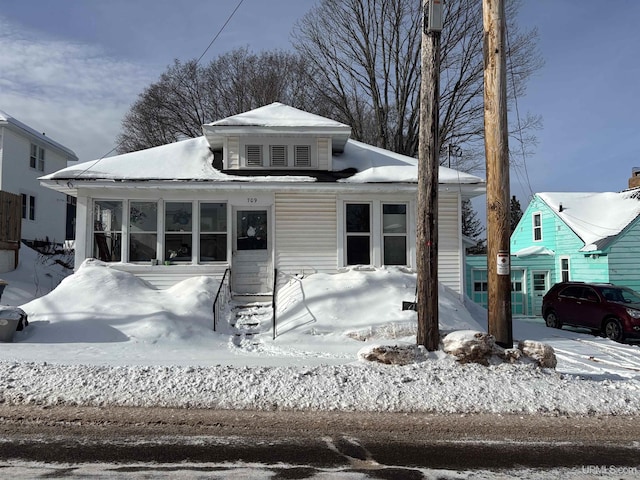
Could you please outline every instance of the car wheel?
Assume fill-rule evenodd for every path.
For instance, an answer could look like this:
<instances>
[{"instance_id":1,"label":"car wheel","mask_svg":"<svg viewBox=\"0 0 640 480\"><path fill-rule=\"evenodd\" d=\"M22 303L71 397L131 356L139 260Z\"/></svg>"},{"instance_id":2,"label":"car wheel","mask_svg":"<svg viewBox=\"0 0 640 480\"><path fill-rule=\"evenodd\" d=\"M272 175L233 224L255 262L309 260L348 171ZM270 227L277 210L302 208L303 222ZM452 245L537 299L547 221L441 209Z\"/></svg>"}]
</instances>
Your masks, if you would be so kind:
<instances>
[{"instance_id":1,"label":"car wheel","mask_svg":"<svg viewBox=\"0 0 640 480\"><path fill-rule=\"evenodd\" d=\"M554 328L558 328L558 329L562 327L562 324L553 310L551 310L546 313L545 318L545 322L547 327Z\"/></svg>"},{"instance_id":2,"label":"car wheel","mask_svg":"<svg viewBox=\"0 0 640 480\"><path fill-rule=\"evenodd\" d=\"M615 318L610 318L605 321L603 329L604 336L609 339L614 341L622 343L624 340L624 333L621 325L619 320Z\"/></svg>"}]
</instances>

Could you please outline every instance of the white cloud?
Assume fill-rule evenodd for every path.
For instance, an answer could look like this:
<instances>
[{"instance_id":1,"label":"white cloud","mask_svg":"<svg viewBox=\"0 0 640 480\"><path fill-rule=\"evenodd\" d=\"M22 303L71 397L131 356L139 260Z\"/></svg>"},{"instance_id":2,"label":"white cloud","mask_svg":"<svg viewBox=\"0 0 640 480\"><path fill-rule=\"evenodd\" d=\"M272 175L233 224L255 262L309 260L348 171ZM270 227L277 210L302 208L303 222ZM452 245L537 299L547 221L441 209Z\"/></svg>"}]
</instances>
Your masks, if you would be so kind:
<instances>
[{"instance_id":1,"label":"white cloud","mask_svg":"<svg viewBox=\"0 0 640 480\"><path fill-rule=\"evenodd\" d=\"M142 90L157 78L160 72L152 72L128 61L122 61L94 46L45 36L36 31L23 29L0 16L0 108L24 123L47 134L51 138L75 151L82 162L106 155L115 145L115 139L119 132L122 118Z\"/></svg>"}]
</instances>

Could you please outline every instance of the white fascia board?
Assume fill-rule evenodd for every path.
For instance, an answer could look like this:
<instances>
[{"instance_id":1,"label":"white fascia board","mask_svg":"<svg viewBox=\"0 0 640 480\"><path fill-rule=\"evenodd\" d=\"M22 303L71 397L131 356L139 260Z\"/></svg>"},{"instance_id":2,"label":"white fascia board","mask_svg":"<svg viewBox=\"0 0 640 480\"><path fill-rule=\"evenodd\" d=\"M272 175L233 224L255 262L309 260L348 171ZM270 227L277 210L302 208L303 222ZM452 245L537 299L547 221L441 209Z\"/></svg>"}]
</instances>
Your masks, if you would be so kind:
<instances>
[{"instance_id":1,"label":"white fascia board","mask_svg":"<svg viewBox=\"0 0 640 480\"><path fill-rule=\"evenodd\" d=\"M202 129L205 136L212 146L221 146L224 137L235 136L243 137L250 136L254 137L291 136L316 136L331 137L333 147L341 151L349 138L351 134L351 127L328 127L320 126L298 127L294 126L290 127L284 126L273 127L257 126L227 126L203 125Z\"/></svg>"},{"instance_id":2,"label":"white fascia board","mask_svg":"<svg viewBox=\"0 0 640 480\"><path fill-rule=\"evenodd\" d=\"M120 189L127 190L131 189L180 190L192 190L196 191L216 189L222 191L244 191L248 190L257 191L294 192L305 191L336 193L396 193L415 194L417 190L417 184L383 183L372 183L352 184L328 182L252 182L248 181L230 182L219 182L203 181L199 182L181 181L139 181L135 182L102 180L40 180L42 186L76 197L78 188L83 188L88 190L99 189ZM463 199L472 198L486 193L485 184L465 184L461 185L445 184L439 184L439 192L460 192Z\"/></svg>"}]
</instances>

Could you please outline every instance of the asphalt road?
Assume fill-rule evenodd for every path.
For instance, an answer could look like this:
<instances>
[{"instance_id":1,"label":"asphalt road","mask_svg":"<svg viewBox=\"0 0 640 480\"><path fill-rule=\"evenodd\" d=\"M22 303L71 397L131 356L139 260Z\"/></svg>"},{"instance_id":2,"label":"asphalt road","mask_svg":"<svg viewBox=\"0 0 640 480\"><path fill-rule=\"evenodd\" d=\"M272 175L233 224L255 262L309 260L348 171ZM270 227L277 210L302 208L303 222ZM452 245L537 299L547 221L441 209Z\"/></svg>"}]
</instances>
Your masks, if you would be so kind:
<instances>
[{"instance_id":1,"label":"asphalt road","mask_svg":"<svg viewBox=\"0 0 640 480\"><path fill-rule=\"evenodd\" d=\"M465 470L490 469L573 467L578 468L587 465L603 465L640 468L640 424L637 417L578 417L491 415L448 415L330 412L271 412L144 408L94 408L18 406L0 405L0 461L29 461L73 464L91 462L118 463L121 469L138 462L177 463L181 462L202 463L237 462L271 464L281 462L304 469L339 467L355 471L388 470L383 478L393 478L396 470L399 478L423 478L412 474L414 468ZM285 478L305 478L303 471L298 476Z\"/></svg>"}]
</instances>

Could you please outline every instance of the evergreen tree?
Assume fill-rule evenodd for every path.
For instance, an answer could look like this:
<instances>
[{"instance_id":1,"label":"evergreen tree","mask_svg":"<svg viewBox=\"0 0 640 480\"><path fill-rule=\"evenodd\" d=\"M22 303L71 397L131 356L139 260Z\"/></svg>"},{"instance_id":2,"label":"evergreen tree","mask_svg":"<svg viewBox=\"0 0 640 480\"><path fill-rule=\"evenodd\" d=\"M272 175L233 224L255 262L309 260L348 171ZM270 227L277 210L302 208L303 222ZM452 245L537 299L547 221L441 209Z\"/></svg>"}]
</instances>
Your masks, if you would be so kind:
<instances>
[{"instance_id":1,"label":"evergreen tree","mask_svg":"<svg viewBox=\"0 0 640 480\"><path fill-rule=\"evenodd\" d=\"M510 208L510 235L514 232L519 222L523 215L523 213L520 202L515 195L511 197Z\"/></svg>"},{"instance_id":2,"label":"evergreen tree","mask_svg":"<svg viewBox=\"0 0 640 480\"><path fill-rule=\"evenodd\" d=\"M477 217L477 213L473 207L470 200L463 200L461 207L462 219L462 234L476 241L476 245L467 249L467 253L474 254L479 254L486 253L485 239L479 239L480 236L484 230L484 228L481 222Z\"/></svg>"}]
</instances>

